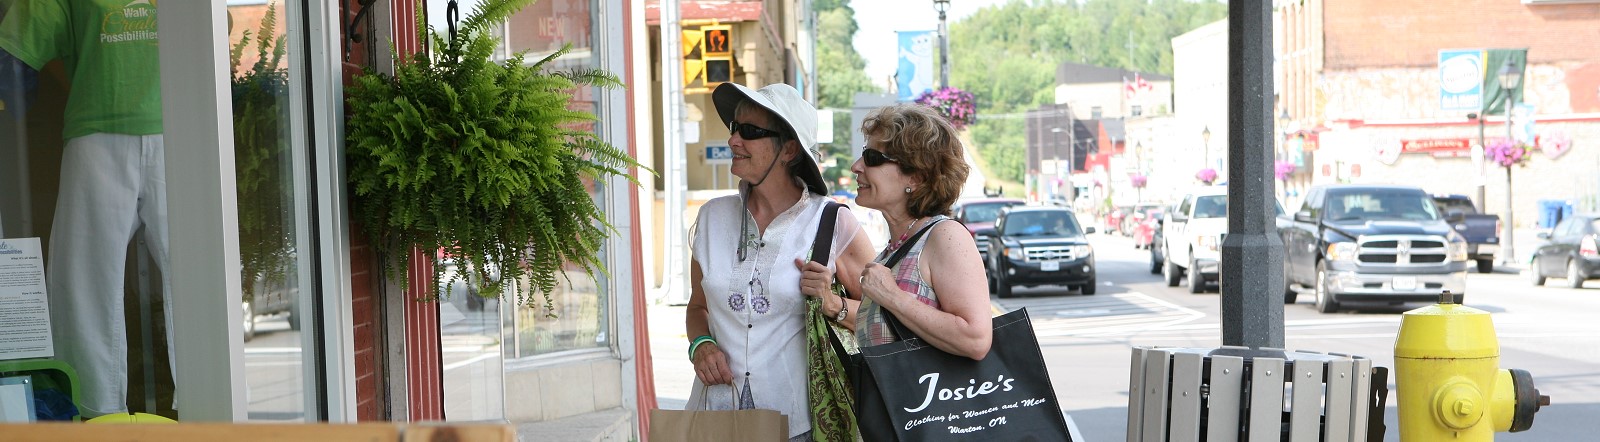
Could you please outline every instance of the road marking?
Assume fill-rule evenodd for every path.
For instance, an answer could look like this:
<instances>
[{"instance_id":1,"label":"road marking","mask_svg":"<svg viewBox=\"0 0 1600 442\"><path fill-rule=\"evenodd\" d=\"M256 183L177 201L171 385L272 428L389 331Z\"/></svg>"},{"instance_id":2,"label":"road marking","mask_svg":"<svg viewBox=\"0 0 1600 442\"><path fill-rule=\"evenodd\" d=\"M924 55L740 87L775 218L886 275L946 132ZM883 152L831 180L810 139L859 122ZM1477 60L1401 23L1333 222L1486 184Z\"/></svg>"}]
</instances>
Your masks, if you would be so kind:
<instances>
[{"instance_id":1,"label":"road marking","mask_svg":"<svg viewBox=\"0 0 1600 442\"><path fill-rule=\"evenodd\" d=\"M1179 325L1204 318L1205 313L1167 302L1136 291L1106 296L1007 300L1002 304L1008 311L1026 307L1040 315L1033 320L1036 334L1040 337L1101 336L1137 332Z\"/></svg>"}]
</instances>

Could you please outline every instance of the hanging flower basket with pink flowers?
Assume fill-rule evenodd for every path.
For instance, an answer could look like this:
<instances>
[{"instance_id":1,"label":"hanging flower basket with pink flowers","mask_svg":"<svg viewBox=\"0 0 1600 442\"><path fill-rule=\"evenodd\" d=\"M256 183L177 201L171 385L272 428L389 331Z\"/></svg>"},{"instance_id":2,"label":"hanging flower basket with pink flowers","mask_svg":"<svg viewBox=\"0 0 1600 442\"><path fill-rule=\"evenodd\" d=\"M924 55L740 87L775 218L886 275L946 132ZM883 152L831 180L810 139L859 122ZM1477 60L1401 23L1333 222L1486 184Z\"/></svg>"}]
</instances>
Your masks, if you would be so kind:
<instances>
[{"instance_id":1,"label":"hanging flower basket with pink flowers","mask_svg":"<svg viewBox=\"0 0 1600 442\"><path fill-rule=\"evenodd\" d=\"M1296 165L1290 161L1279 160L1275 162L1274 172L1276 179L1281 181L1285 180L1297 170Z\"/></svg>"},{"instance_id":2,"label":"hanging flower basket with pink flowers","mask_svg":"<svg viewBox=\"0 0 1600 442\"><path fill-rule=\"evenodd\" d=\"M1208 185L1215 181L1218 176L1217 170L1210 168L1203 168L1196 173L1195 178Z\"/></svg>"},{"instance_id":3,"label":"hanging flower basket with pink flowers","mask_svg":"<svg viewBox=\"0 0 1600 442\"><path fill-rule=\"evenodd\" d=\"M975 95L955 87L945 87L924 92L915 99L916 103L930 106L936 109L959 131L976 122L976 114Z\"/></svg>"},{"instance_id":4,"label":"hanging flower basket with pink flowers","mask_svg":"<svg viewBox=\"0 0 1600 442\"><path fill-rule=\"evenodd\" d=\"M1526 164L1531 146L1513 141L1507 137L1492 140L1484 150L1484 154L1487 159L1503 167Z\"/></svg>"},{"instance_id":5,"label":"hanging flower basket with pink flowers","mask_svg":"<svg viewBox=\"0 0 1600 442\"><path fill-rule=\"evenodd\" d=\"M1148 180L1148 176L1140 174L1135 174L1130 177L1131 186L1135 188L1142 188L1146 187Z\"/></svg>"}]
</instances>

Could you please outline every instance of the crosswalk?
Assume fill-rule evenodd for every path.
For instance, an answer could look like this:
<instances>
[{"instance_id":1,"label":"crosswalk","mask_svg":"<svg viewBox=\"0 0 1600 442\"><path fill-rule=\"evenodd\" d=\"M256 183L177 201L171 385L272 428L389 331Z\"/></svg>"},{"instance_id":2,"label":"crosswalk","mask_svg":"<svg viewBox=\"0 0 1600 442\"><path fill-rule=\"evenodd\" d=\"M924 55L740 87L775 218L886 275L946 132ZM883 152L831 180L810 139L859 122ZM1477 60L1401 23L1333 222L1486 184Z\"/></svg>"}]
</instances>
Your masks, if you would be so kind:
<instances>
[{"instance_id":1,"label":"crosswalk","mask_svg":"<svg viewBox=\"0 0 1600 442\"><path fill-rule=\"evenodd\" d=\"M1122 336L1180 326L1205 318L1205 313L1184 307L1137 292L1126 292L1099 296L1078 296L1007 299L996 302L1000 309L1008 312L1027 307L1037 336L1041 338L1058 337L1089 337Z\"/></svg>"}]
</instances>

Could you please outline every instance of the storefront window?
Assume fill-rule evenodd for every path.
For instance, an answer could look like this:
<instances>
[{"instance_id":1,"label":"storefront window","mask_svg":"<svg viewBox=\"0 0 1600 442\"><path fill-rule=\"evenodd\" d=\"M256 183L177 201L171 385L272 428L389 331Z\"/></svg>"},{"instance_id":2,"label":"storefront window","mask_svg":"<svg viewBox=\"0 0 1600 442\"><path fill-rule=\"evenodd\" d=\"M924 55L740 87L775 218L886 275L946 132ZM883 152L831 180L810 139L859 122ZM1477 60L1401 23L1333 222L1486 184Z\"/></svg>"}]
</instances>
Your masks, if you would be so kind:
<instances>
[{"instance_id":1,"label":"storefront window","mask_svg":"<svg viewBox=\"0 0 1600 442\"><path fill-rule=\"evenodd\" d=\"M35 381L35 395L57 404L36 419L84 418L133 410L176 416L170 405L174 390L167 344L171 340L170 293L166 290L167 238L164 154L155 7L148 3L113 5L96 2L69 9L59 8L56 2L0 2L0 126L0 218L0 238L38 238L42 249L49 310L32 318L49 323L24 337L42 344L29 351L0 354L0 377L33 376L36 381L51 380L49 389ZM8 370L31 360L61 362L76 371L76 378L57 377L42 371ZM64 397L77 396L76 406Z\"/></svg>"},{"instance_id":2,"label":"storefront window","mask_svg":"<svg viewBox=\"0 0 1600 442\"><path fill-rule=\"evenodd\" d=\"M548 311L535 302L536 306L518 305L513 318L513 347L509 353L514 359L580 349L603 348L609 345L608 327L609 291L607 280L595 278L576 266L569 266L566 278L558 278L558 288L551 294L553 309ZM532 63L566 47L568 52L549 66L556 70L592 69L598 67L591 46L594 34L593 0L542 0L531 5L508 19L505 33L511 53L527 51L526 62ZM600 112L598 91L591 87L583 87L574 91L572 108L595 113L600 117L596 123L586 125L583 130L598 131L612 122ZM590 193L600 207L607 207L603 183L591 183ZM603 250L602 261L607 259Z\"/></svg>"},{"instance_id":3,"label":"storefront window","mask_svg":"<svg viewBox=\"0 0 1600 442\"><path fill-rule=\"evenodd\" d=\"M262 0L233 0L229 2L231 82L233 108L235 173L236 180L245 374L247 385L247 419L263 421L313 421L317 418L306 414L318 398L307 395L306 379L314 377L309 370L312 335L306 332L316 321L306 320L303 306L313 302L309 273L309 256L299 252L312 249L306 234L309 202L304 167L308 153L307 145L296 133L293 122L303 114L291 104L291 86L301 50L291 30L301 29L292 20L300 3Z\"/></svg>"}]
</instances>

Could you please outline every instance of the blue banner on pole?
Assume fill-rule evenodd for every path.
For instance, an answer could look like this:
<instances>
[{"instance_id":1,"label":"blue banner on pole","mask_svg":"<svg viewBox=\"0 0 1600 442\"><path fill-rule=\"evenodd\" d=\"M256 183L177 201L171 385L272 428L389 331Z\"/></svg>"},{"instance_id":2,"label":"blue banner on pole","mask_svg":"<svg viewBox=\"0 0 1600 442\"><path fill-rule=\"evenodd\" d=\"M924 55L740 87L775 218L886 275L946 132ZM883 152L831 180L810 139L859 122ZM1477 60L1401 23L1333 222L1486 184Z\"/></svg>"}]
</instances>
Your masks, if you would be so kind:
<instances>
[{"instance_id":1,"label":"blue banner on pole","mask_svg":"<svg viewBox=\"0 0 1600 442\"><path fill-rule=\"evenodd\" d=\"M936 31L898 31L898 65L895 77L898 92L897 101L911 101L924 92L932 90L935 84L933 61L937 38Z\"/></svg>"},{"instance_id":2,"label":"blue banner on pole","mask_svg":"<svg viewBox=\"0 0 1600 442\"><path fill-rule=\"evenodd\" d=\"M1440 50L1438 70L1440 93L1440 110L1445 111L1464 111L1477 112L1482 108L1483 98L1483 80L1486 73L1484 50L1478 49L1468 50Z\"/></svg>"}]
</instances>

